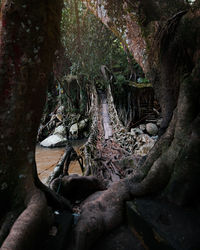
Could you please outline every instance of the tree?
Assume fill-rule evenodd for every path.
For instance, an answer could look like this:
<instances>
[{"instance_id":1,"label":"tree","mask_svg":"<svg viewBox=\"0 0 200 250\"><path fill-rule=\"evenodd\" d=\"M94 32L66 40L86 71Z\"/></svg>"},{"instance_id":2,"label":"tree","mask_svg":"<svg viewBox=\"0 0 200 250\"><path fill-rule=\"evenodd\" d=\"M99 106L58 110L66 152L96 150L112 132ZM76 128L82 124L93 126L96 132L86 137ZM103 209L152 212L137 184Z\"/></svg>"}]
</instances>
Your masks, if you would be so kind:
<instances>
[{"instance_id":1,"label":"tree","mask_svg":"<svg viewBox=\"0 0 200 250\"><path fill-rule=\"evenodd\" d=\"M40 237L47 231L51 221L51 212L48 207L48 203L58 207L63 205L68 206L65 200L57 196L40 183L37 174L35 164L35 145L38 128L46 95L46 89L52 68L54 52L58 45L59 39L60 20L62 1L49 0L45 1L8 0L2 2L1 15L0 46L0 113L0 153L1 157L0 162L0 198L1 202L0 213L0 241L1 249L35 249L37 240Z\"/></svg>"},{"instance_id":2,"label":"tree","mask_svg":"<svg viewBox=\"0 0 200 250\"><path fill-rule=\"evenodd\" d=\"M137 168L132 176L121 181L115 184L105 191L98 197L92 199L83 207L81 217L76 229L77 239L77 249L83 249L87 248L87 237L92 241L104 231L109 230L119 224L122 219L123 201L134 197L152 194L161 194L163 198L180 205L192 205L199 203L199 199L195 196L196 190L200 189L200 170L199 166L200 156L199 152L200 146L200 105L199 101L200 87L199 83L200 79L199 71L200 67L200 43L199 39L200 31L200 19L199 12L200 2L188 3L184 1L117 1L107 0L109 1L84 1L89 8L109 27L123 39L127 42L130 50L137 61L141 66L146 74L154 84L154 89L161 106L163 119L161 127L160 136L159 140L149 154L143 165Z\"/></svg>"},{"instance_id":3,"label":"tree","mask_svg":"<svg viewBox=\"0 0 200 250\"><path fill-rule=\"evenodd\" d=\"M83 207L80 219L76 228L76 249L86 249L104 232L116 227L122 221L123 202L134 197L159 192L167 199L180 205L200 202L194 195L200 184L199 154L200 142L199 134L200 122L200 104L199 100L200 88L199 82L200 62L199 54L200 50L200 33L199 0L191 5L182 0L156 1L152 0L132 1L118 1L108 0L101 3L99 0L89 6L96 12L100 11L103 20L115 33L122 34L121 38L127 38L130 51L154 83L154 88L160 101L163 116L162 135L142 166L136 169L132 176L112 185L108 190L100 192L90 199ZM1 249L28 249L40 233L43 227L48 228L49 221L46 197L58 205L61 204L61 199L40 184L36 174L34 152L36 135L44 102L47 82L52 67L53 53L57 45L57 32L59 28L61 1L46 0L42 3L38 0L28 3L24 0L8 0L3 3L2 9L0 47L1 80L0 91L0 114L1 142L0 146L1 164L0 180L1 186L1 203L6 205L0 208L1 222ZM40 100L36 98L40 93ZM21 135L25 135L22 141Z\"/></svg>"}]
</instances>

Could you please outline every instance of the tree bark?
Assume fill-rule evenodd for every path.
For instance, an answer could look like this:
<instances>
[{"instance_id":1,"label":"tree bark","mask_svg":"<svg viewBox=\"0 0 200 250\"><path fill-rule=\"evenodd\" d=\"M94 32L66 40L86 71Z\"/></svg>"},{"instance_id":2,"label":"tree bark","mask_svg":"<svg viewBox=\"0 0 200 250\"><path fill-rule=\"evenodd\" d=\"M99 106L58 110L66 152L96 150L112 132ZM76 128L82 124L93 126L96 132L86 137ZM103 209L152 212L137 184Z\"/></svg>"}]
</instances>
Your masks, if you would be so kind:
<instances>
[{"instance_id":1,"label":"tree bark","mask_svg":"<svg viewBox=\"0 0 200 250\"><path fill-rule=\"evenodd\" d=\"M115 33L127 38L127 43L135 58L154 82L154 88L159 98L164 118L162 136L150 153L143 166L137 169L131 177L114 184L107 190L96 193L85 202L79 221L75 230L77 249L86 249L103 233L119 225L123 219L123 211L124 201L136 196L145 195L151 193L160 193L166 198L181 205L190 204L199 202L194 195L195 191L199 187L200 179L199 166L200 156L199 152L200 144L199 130L200 126L200 104L199 99L200 89L199 85L200 77L199 73L200 43L199 1L190 8L182 0L172 1L141 1L138 5L138 1L107 1L95 1L98 5L90 5L101 18ZM47 190L43 191L35 171L35 142L45 97L46 87L52 67L53 56L58 43L61 8L61 1L47 0L43 2L36 0L29 3L24 0L5 0L2 5L2 9L0 41L0 124L0 155L2 156L0 164L0 192L1 204L5 205L0 207L1 249L20 249L35 248L34 244L41 233L43 227L47 229L51 220L51 216L49 216L46 197L53 196L51 192ZM13 220L8 219L9 213L13 214ZM29 231L28 241L24 234Z\"/></svg>"},{"instance_id":2,"label":"tree bark","mask_svg":"<svg viewBox=\"0 0 200 250\"><path fill-rule=\"evenodd\" d=\"M134 29L131 31L133 40L132 45L144 39L140 53L145 49L146 52L135 58L137 60L154 83L154 89L161 105L163 120L161 135L159 140L149 154L144 164L136 169L131 177L125 179L115 184L107 190L102 192L90 199L84 204L80 218L75 230L77 249L88 249L87 242L93 243L102 233L115 227L123 220L122 215L123 208L122 201L139 196L143 196L151 194L160 195L164 198L178 205L194 206L199 204L199 199L195 194L200 187L200 170L199 166L200 156L200 104L199 99L200 91L200 87L199 83L200 79L199 69L200 51L200 43L199 39L200 31L200 26L199 3L190 7L181 1L172 2L168 1L162 4L164 11L161 7L160 2L150 1L141 1L140 7L133 0L129 10L124 10L124 17L129 17L131 28L138 26L136 30L141 30L138 40L135 37ZM99 12L95 9L94 13L100 17L112 30L115 24L112 18L113 9L109 10L108 6L117 6L111 1L101 1L102 6L105 8L104 15L98 15ZM155 11L156 15L152 17L147 16L149 12L146 7L153 3L158 7ZM95 5L88 1L89 8L93 10ZM134 13L134 17L131 21L130 10ZM134 48L135 53L140 51L136 45ZM146 61L141 62L142 55L146 57ZM120 23L119 16L115 16L118 24ZM111 198L115 193L116 197L115 201Z\"/></svg>"},{"instance_id":3,"label":"tree bark","mask_svg":"<svg viewBox=\"0 0 200 250\"><path fill-rule=\"evenodd\" d=\"M0 197L1 203L0 214L1 218L0 223L2 233L2 225L7 224L7 228L3 233L0 244L2 249L34 249L38 238L47 232L51 218L44 193L37 188L34 177L36 175L35 171L35 147L37 132L41 117L44 103L46 98L46 89L52 68L54 52L58 45L60 24L61 8L62 1L57 1L49 0L42 2L38 0L29 2L24 0L14 1L7 0L2 2L1 17L0 44L0 77L1 81L0 86L0 153L1 157L0 162ZM9 212L13 215L13 220L8 223L5 221Z\"/></svg>"}]
</instances>

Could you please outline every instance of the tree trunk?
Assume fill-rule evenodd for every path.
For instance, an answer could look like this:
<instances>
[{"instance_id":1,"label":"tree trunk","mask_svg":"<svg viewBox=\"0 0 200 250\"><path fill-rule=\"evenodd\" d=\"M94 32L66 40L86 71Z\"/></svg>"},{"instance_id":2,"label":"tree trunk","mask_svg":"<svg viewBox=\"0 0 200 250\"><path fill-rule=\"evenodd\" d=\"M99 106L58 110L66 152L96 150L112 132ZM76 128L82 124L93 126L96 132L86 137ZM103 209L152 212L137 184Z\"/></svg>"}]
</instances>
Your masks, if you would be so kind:
<instances>
[{"instance_id":1,"label":"tree trunk","mask_svg":"<svg viewBox=\"0 0 200 250\"><path fill-rule=\"evenodd\" d=\"M107 6L101 13L107 25L119 33L123 31L133 54L143 68L154 80L155 91L159 97L164 118L162 136L150 153L143 166L137 168L132 176L114 184L107 190L96 193L85 202L75 231L77 249L86 249L103 233L120 224L123 219L123 213L124 201L137 196L146 195L150 193L162 194L166 198L181 205L198 201L194 195L200 184L199 155L200 141L199 133L200 123L200 104L199 100L200 88L200 64L200 42L199 1L191 9L182 0L164 1L153 1L130 1L107 1ZM46 87L52 67L53 57L57 42L60 19L61 1L47 0L43 2L36 0L29 3L24 0L5 0L2 6L0 45L0 77L1 81L0 90L0 153L1 157L0 168L0 192L1 204L5 205L0 207L0 238L1 249L17 250L30 248L35 249L36 239L48 228L52 217L48 215L47 198L51 197L57 204L64 203L68 206L63 200L50 191L39 182L35 169L35 142L45 97ZM97 13L100 5L98 0ZM124 24L127 30L123 30Z\"/></svg>"},{"instance_id":2,"label":"tree trunk","mask_svg":"<svg viewBox=\"0 0 200 250\"><path fill-rule=\"evenodd\" d=\"M178 10L179 4L175 2L176 8L173 10L171 2L166 2L167 7L165 16L161 7L153 18L146 16L144 23L138 13L144 14L145 9L138 10L134 3L130 7L136 15L133 17L132 28L137 23L143 31L142 37L148 45L145 52L148 53L148 61L146 66L141 64L153 81L154 85L154 89L161 105L163 120L161 135L159 140L149 154L146 160L142 166L138 166L132 176L114 184L107 190L98 195L91 198L84 204L80 218L75 231L76 237L77 249L87 249L89 244L95 241L97 236L117 226L123 219L123 201L131 198L152 194L159 195L168 200L179 205L195 206L199 204L199 198L195 195L200 186L200 170L199 166L200 158L200 104L199 99L200 91L200 87L199 83L200 79L200 43L199 38L200 32L199 5L194 5L191 9L180 1L182 7ZM109 9L107 5L115 6L112 1L107 1L105 5L102 1L101 4L105 7L104 15L99 17L106 23L110 17L109 25L112 29L117 25L112 23L112 17L111 13L115 13L114 9ZM119 25L121 19L114 14ZM125 10L124 16L130 16ZM149 4L154 3L154 1L148 1ZM145 5L146 1L140 1Z\"/></svg>"},{"instance_id":3,"label":"tree trunk","mask_svg":"<svg viewBox=\"0 0 200 250\"><path fill-rule=\"evenodd\" d=\"M51 216L44 193L36 186L34 176L36 176L35 161L35 147L37 132L41 117L43 107L46 97L46 89L52 68L54 52L58 45L61 10L61 1L48 0L43 2L38 0L30 2L24 0L16 1L7 0L2 2L1 19L0 48L0 77L1 81L0 86L0 135L1 139L0 146L0 197L1 203L0 214L1 218L0 223L1 228L0 233L0 241L1 249L35 249L38 237L46 233L51 221Z\"/></svg>"}]
</instances>

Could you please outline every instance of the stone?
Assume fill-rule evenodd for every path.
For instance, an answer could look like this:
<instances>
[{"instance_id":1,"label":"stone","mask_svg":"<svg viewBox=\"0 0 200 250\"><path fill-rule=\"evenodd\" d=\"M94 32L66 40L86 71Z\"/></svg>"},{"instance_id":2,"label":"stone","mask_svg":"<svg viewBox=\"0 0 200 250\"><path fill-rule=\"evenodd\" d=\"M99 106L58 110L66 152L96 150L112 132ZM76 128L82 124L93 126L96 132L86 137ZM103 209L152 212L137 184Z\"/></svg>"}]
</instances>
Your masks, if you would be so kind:
<instances>
[{"instance_id":1,"label":"stone","mask_svg":"<svg viewBox=\"0 0 200 250\"><path fill-rule=\"evenodd\" d=\"M156 124L152 123L147 123L146 126L146 130L148 133L148 134L152 135L156 135L158 132L158 128Z\"/></svg>"},{"instance_id":2,"label":"stone","mask_svg":"<svg viewBox=\"0 0 200 250\"><path fill-rule=\"evenodd\" d=\"M138 134L143 134L143 131L137 127L136 128L132 128L131 131L131 135Z\"/></svg>"},{"instance_id":3,"label":"stone","mask_svg":"<svg viewBox=\"0 0 200 250\"><path fill-rule=\"evenodd\" d=\"M81 120L79 123L75 123L71 126L69 131L71 136L69 137L72 139L77 139L78 137L78 132L84 129L85 129L85 128L87 125L88 119L83 119L85 120Z\"/></svg>"},{"instance_id":4,"label":"stone","mask_svg":"<svg viewBox=\"0 0 200 250\"><path fill-rule=\"evenodd\" d=\"M67 141L67 139L61 135L59 134L55 134L51 135L41 142L40 145L44 147L54 147L65 146L65 145Z\"/></svg>"},{"instance_id":5,"label":"stone","mask_svg":"<svg viewBox=\"0 0 200 250\"><path fill-rule=\"evenodd\" d=\"M73 124L70 128L70 132L69 130L70 134L75 135L78 133L78 123Z\"/></svg>"},{"instance_id":6,"label":"stone","mask_svg":"<svg viewBox=\"0 0 200 250\"><path fill-rule=\"evenodd\" d=\"M79 129L80 130L84 129L86 127L88 120L89 119L83 119L85 120L81 120L78 125Z\"/></svg>"},{"instance_id":7,"label":"stone","mask_svg":"<svg viewBox=\"0 0 200 250\"><path fill-rule=\"evenodd\" d=\"M136 150L135 149L135 154L140 156L144 156L147 155L152 148L154 146L155 142L151 142L146 144L145 144L138 148L140 149Z\"/></svg>"},{"instance_id":8,"label":"stone","mask_svg":"<svg viewBox=\"0 0 200 250\"><path fill-rule=\"evenodd\" d=\"M56 116L59 121L62 121L63 119L64 106L61 106L57 109Z\"/></svg>"},{"instance_id":9,"label":"stone","mask_svg":"<svg viewBox=\"0 0 200 250\"><path fill-rule=\"evenodd\" d=\"M143 144L145 144L150 143L155 141L148 135L146 134L140 134L139 136L138 134L137 141Z\"/></svg>"},{"instance_id":10,"label":"stone","mask_svg":"<svg viewBox=\"0 0 200 250\"><path fill-rule=\"evenodd\" d=\"M139 127L140 130L144 131L146 129L146 125L144 124L140 124Z\"/></svg>"},{"instance_id":11,"label":"stone","mask_svg":"<svg viewBox=\"0 0 200 250\"><path fill-rule=\"evenodd\" d=\"M63 136L67 135L66 134L66 130L64 126L63 125L59 125L61 126L56 127L53 134L59 134Z\"/></svg>"},{"instance_id":12,"label":"stone","mask_svg":"<svg viewBox=\"0 0 200 250\"><path fill-rule=\"evenodd\" d=\"M158 135L154 136L151 136L152 139L157 141L158 139Z\"/></svg>"}]
</instances>

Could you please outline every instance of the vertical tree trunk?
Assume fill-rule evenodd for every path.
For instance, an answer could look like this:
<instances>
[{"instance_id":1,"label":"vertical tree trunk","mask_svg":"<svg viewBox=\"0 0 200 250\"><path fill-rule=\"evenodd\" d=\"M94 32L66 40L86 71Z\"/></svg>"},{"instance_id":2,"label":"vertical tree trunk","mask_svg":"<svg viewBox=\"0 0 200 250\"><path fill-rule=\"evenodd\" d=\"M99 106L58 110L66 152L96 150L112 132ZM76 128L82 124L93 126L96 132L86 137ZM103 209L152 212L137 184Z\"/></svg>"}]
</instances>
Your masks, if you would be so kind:
<instances>
[{"instance_id":1,"label":"vertical tree trunk","mask_svg":"<svg viewBox=\"0 0 200 250\"><path fill-rule=\"evenodd\" d=\"M46 199L42 192L36 188L34 182L35 160L35 147L37 132L42 112L46 97L46 89L52 67L54 52L58 45L61 10L61 5L62 1L47 0L42 2L39 0L32 1L20 0L7 0L2 2L1 19L0 44L0 157L0 203L5 205L0 207L1 225L7 224L7 230L1 230L1 240L0 244L4 243L1 249L27 249L31 245L42 228L48 225L48 216ZM9 211L16 216L20 215L9 232L9 228L15 220L6 224L6 215ZM28 231L31 236L28 243L25 235ZM8 237L4 240L9 233Z\"/></svg>"}]
</instances>

